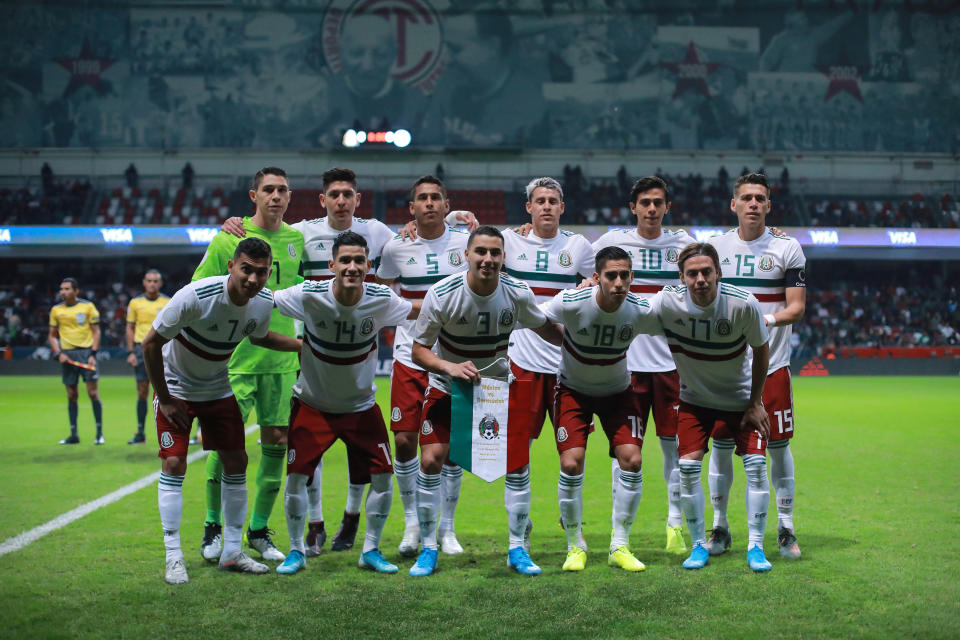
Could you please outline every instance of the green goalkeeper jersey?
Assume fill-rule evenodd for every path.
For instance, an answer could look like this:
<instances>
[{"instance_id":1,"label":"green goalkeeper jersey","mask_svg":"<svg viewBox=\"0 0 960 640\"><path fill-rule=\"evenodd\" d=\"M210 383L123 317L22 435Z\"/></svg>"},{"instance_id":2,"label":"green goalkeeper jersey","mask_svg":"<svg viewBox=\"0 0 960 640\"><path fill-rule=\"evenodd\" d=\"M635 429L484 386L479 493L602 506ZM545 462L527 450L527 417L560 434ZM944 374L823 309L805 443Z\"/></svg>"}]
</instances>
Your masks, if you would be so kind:
<instances>
[{"instance_id":1,"label":"green goalkeeper jersey","mask_svg":"<svg viewBox=\"0 0 960 640\"><path fill-rule=\"evenodd\" d=\"M267 242L272 249L273 271L265 287L274 291L293 286L304 280L300 274L300 264L304 246L304 236L285 222L278 231L268 231L255 225L250 217L245 217L242 222L248 237L257 237ZM299 370L298 353L282 352L256 346L244 339L234 352L229 362L230 373L252 374L294 372ZM203 259L194 272L192 280L228 273L227 262L232 259L237 246L242 238L221 231L213 239L208 247ZM274 308L270 323L270 330L291 337L296 337L294 320L281 314Z\"/></svg>"}]
</instances>

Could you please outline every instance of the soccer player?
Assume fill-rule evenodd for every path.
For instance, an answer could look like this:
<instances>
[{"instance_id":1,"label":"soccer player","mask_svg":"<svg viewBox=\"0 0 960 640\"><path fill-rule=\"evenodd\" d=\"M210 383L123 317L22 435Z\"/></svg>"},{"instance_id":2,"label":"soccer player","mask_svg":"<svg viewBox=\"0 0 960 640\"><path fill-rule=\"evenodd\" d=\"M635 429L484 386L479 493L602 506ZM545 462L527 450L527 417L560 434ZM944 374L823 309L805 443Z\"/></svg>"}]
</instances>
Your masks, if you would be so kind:
<instances>
[{"instance_id":1,"label":"soccer player","mask_svg":"<svg viewBox=\"0 0 960 640\"><path fill-rule=\"evenodd\" d=\"M129 445L141 444L145 442L145 423L147 411L147 396L149 388L149 382L143 362L142 341L149 331L158 312L171 300L160 292L163 282L161 273L155 269L150 269L144 274L143 283L144 293L132 299L128 306L126 332L127 361L134 369L137 392L137 433L128 441Z\"/></svg>"},{"instance_id":2,"label":"soccer player","mask_svg":"<svg viewBox=\"0 0 960 640\"><path fill-rule=\"evenodd\" d=\"M733 434L738 455L742 456L747 482L746 503L749 535L747 558L749 567L757 572L769 571L771 567L764 554L763 541L769 497L765 452L770 422L761 400L769 356L768 335L759 303L753 295L732 285L721 283L720 261L713 246L705 243L693 243L679 252L678 265L684 286L667 286L651 300L651 309L659 318L682 381L678 419L678 448L680 456L681 504L691 536L692 550L682 566L688 569L700 569L707 564L710 555L705 547L704 496L700 476L708 439L720 430Z\"/></svg>"},{"instance_id":3,"label":"soccer player","mask_svg":"<svg viewBox=\"0 0 960 640\"><path fill-rule=\"evenodd\" d=\"M265 560L282 561L285 556L275 546L270 536L268 521L281 486L286 448L291 392L299 366L297 354L279 353L248 343L239 344L229 363L230 381L245 422L255 408L260 425L261 457L256 477L256 493L246 540ZM303 279L299 275L304 246L303 235L282 221L290 201L291 192L284 170L276 167L266 167L255 174L249 196L257 208L253 217L244 219L243 224L247 235L265 240L271 246L273 262L270 284L277 290L292 286ZM203 557L212 562L220 556L222 541L221 537L220 478L222 472L218 454L212 452L207 462L207 513L202 550ZM194 280L226 272L228 261L241 239L222 231L213 238L202 261L193 275ZM271 321L271 330L289 337L296 336L293 320L275 311Z\"/></svg>"},{"instance_id":4,"label":"soccer player","mask_svg":"<svg viewBox=\"0 0 960 640\"><path fill-rule=\"evenodd\" d=\"M96 368L96 356L100 345L101 333L99 323L99 312L91 301L78 297L79 289L76 279L69 277L63 279L60 285L60 295L63 301L51 308L48 339L51 351L51 358L56 359L61 363L61 378L67 393L70 436L59 441L59 445L79 444L77 423L78 411L78 383L81 376L86 384L88 395L91 401L96 427L95 445L105 444L102 428L102 407L98 390L99 373ZM78 366L70 361L87 365L90 369Z\"/></svg>"},{"instance_id":5,"label":"soccer player","mask_svg":"<svg viewBox=\"0 0 960 640\"><path fill-rule=\"evenodd\" d=\"M451 420L450 380L455 378L479 383L482 375L507 378L509 370L505 356L511 332L518 326L537 328L541 336L558 344L561 337L556 327L543 316L528 285L500 272L504 259L503 235L495 227L479 226L469 237L465 256L469 271L449 276L431 287L426 296L415 329L412 357L414 363L430 372L423 410L420 434L421 460L417 484L417 508L422 549L409 575L416 577L432 574L437 566L437 517L440 510L440 471L449 451ZM523 545L530 504L529 455L527 451L508 451L505 501L509 526L508 565L524 575L537 575L542 571L531 559ZM529 413L512 411L509 420L510 428L529 431ZM436 354L431 348L438 344Z\"/></svg>"},{"instance_id":6,"label":"soccer player","mask_svg":"<svg viewBox=\"0 0 960 640\"><path fill-rule=\"evenodd\" d=\"M228 275L209 277L194 281L176 293L156 319L142 343L146 371L155 391L154 405L162 468L158 489L158 502L166 552L166 583L175 584L186 583L188 579L179 533L183 502L182 487L186 471L189 433L194 417L203 425L203 449L217 451L222 465L221 487L224 516L223 547L219 563L220 569L261 574L269 571L267 566L253 560L242 551L241 540L247 505L245 473L247 460L244 444L244 422L228 376L227 361L245 336L261 347L294 352L299 351L300 341L268 330L273 306L272 293L264 287L271 274L271 251L268 244L257 238L250 238L238 244L227 266Z\"/></svg>"},{"instance_id":7,"label":"soccer player","mask_svg":"<svg viewBox=\"0 0 960 640\"><path fill-rule=\"evenodd\" d=\"M416 239L406 241L399 235L388 241L383 250L377 277L379 283L397 286L401 298L422 300L431 286L445 277L466 270L464 255L468 234L445 224L444 219L450 207L445 186L436 176L428 175L417 179L411 190L409 207L416 225ZM422 422L421 410L428 381L428 373L413 362L411 356L414 328L414 321L405 321L398 325L394 342L394 360L391 381L391 429L394 434L396 452L394 467L404 511L405 527L399 550L401 555L411 557L418 553L420 538L416 499L416 481L420 466L417 455L418 437ZM456 537L454 520L463 472L461 468L447 460L441 469L442 504L438 535L440 550L447 554L463 553L463 549Z\"/></svg>"},{"instance_id":8,"label":"soccer player","mask_svg":"<svg viewBox=\"0 0 960 640\"><path fill-rule=\"evenodd\" d=\"M586 550L582 545L582 495L585 453L588 436L593 427L593 416L597 415L609 442L609 455L618 459L620 471L612 512L613 529L607 564L630 571L643 571L646 567L629 551L629 535L642 493L641 451L644 434L642 412L646 408L641 398L630 389L631 379L627 368L626 353L637 333L661 333L658 319L651 315L649 301L629 291L633 276L632 262L626 251L618 247L607 247L597 252L593 277L600 284L589 288L562 291L553 298L545 310L546 318L563 327L562 356L557 377L554 428L561 469L558 486L558 496L563 524L568 540L568 553L562 568L566 571L582 571L586 562Z\"/></svg>"},{"instance_id":9,"label":"soccer player","mask_svg":"<svg viewBox=\"0 0 960 640\"><path fill-rule=\"evenodd\" d=\"M627 364L631 374L631 389L640 398L641 406L640 414L645 430L651 409L663 457L663 476L667 486L668 512L666 527L666 551L683 555L687 552L682 530L683 516L680 506L680 482L677 446L677 416L680 382L665 336L640 334L634 340L627 354ZM677 262L680 251L695 240L683 230L671 231L662 227L663 219L670 209L671 199L667 184L657 176L639 178L632 186L629 205L637 220L636 230L611 230L592 243L595 251L611 246L623 247L633 259L634 279L630 291L648 299L678 277ZM612 461L614 501L618 485L618 459Z\"/></svg>"},{"instance_id":10,"label":"soccer player","mask_svg":"<svg viewBox=\"0 0 960 640\"><path fill-rule=\"evenodd\" d=\"M778 546L781 557L796 559L802 555L794 533L793 510L795 481L793 456L789 445L794 433L794 424L790 358L792 325L802 319L805 309L805 258L799 241L764 225L771 207L770 190L765 175L747 173L735 182L731 210L737 215L739 227L708 240L716 248L722 265L728 274L723 281L739 286L753 294L760 303L770 335L770 361L763 393L763 403L771 424L771 435L767 448L770 458L770 473L778 511ZM715 439L709 466L709 484L714 513L713 529L707 548L712 555L723 553L731 544L727 514L729 493L733 478L732 453L734 442L728 439Z\"/></svg>"},{"instance_id":11,"label":"soccer player","mask_svg":"<svg viewBox=\"0 0 960 640\"><path fill-rule=\"evenodd\" d=\"M392 465L388 433L375 398L376 387L374 383L378 332L384 326L391 326L417 314L412 303L397 296L389 287L363 282L370 268L366 240L358 234L347 230L335 239L332 249L333 282L307 282L275 294L277 307L281 312L304 322L304 348L302 352L300 376L295 386L289 440L285 509L290 539L290 552L276 571L281 574L293 574L305 567L304 522L306 511L306 487L323 455L336 439L341 439L354 454L354 471L362 465L372 484L366 502L366 531L359 566L383 573L396 573L399 568L385 559L379 548L380 538L392 501Z\"/></svg>"}]
</instances>

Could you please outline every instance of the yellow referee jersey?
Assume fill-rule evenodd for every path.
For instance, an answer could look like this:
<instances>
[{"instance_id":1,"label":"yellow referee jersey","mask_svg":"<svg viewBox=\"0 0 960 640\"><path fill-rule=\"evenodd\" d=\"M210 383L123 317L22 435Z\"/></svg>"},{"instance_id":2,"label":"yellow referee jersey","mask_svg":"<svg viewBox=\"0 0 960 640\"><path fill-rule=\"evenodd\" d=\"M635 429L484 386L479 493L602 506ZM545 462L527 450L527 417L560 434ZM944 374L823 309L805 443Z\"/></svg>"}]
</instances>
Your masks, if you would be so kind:
<instances>
[{"instance_id":1,"label":"yellow referee jersey","mask_svg":"<svg viewBox=\"0 0 960 640\"><path fill-rule=\"evenodd\" d=\"M68 306L64 303L60 303L51 308L49 325L59 330L60 349L92 348L93 344L91 325L99 323L99 313L94 304L88 300L80 298L73 306Z\"/></svg>"},{"instance_id":2,"label":"yellow referee jersey","mask_svg":"<svg viewBox=\"0 0 960 640\"><path fill-rule=\"evenodd\" d=\"M148 333L155 319L157 314L170 300L167 296L160 294L157 298L152 300L143 295L138 296L129 301L126 322L135 324L134 337L134 343L141 343Z\"/></svg>"}]
</instances>

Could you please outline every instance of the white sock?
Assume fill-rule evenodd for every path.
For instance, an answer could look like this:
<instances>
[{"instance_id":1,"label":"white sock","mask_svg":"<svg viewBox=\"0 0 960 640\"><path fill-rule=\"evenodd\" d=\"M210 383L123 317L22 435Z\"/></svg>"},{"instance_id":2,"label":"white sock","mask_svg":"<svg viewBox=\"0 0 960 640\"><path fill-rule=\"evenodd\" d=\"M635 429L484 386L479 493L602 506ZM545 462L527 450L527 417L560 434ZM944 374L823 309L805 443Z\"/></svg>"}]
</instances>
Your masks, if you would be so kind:
<instances>
[{"instance_id":1,"label":"white sock","mask_svg":"<svg viewBox=\"0 0 960 640\"><path fill-rule=\"evenodd\" d=\"M714 439L713 444L713 449L710 455L708 478L708 482L714 514L713 526L729 529L728 514L729 495L733 480L733 468L732 457L735 447L735 441L724 439Z\"/></svg>"},{"instance_id":2,"label":"white sock","mask_svg":"<svg viewBox=\"0 0 960 640\"><path fill-rule=\"evenodd\" d=\"M794 462L791 450L789 446L789 440L769 441L767 451L770 457L770 475L772 487L775 493L778 515L778 526L794 531L793 514L793 509L795 489Z\"/></svg>"},{"instance_id":3,"label":"white sock","mask_svg":"<svg viewBox=\"0 0 960 640\"><path fill-rule=\"evenodd\" d=\"M584 474L574 475L568 475L560 471L558 486L558 499L562 521L566 533L568 544L568 549L581 546L582 514L582 490L584 478Z\"/></svg>"},{"instance_id":4,"label":"white sock","mask_svg":"<svg viewBox=\"0 0 960 640\"><path fill-rule=\"evenodd\" d=\"M668 511L667 526L683 526L683 515L680 506L680 495L678 458L678 443L676 437L663 437L659 439L663 455L663 476L667 486L668 502Z\"/></svg>"},{"instance_id":5,"label":"white sock","mask_svg":"<svg viewBox=\"0 0 960 640\"><path fill-rule=\"evenodd\" d=\"M323 464L321 459L318 463L313 475L312 482L306 487L306 491L308 506L309 522L324 522L322 506L322 468Z\"/></svg>"},{"instance_id":6,"label":"white sock","mask_svg":"<svg viewBox=\"0 0 960 640\"><path fill-rule=\"evenodd\" d=\"M164 543L167 562L183 556L181 548L179 532L182 512L183 502L182 484L185 476L170 475L162 472L158 484L158 503L164 537Z\"/></svg>"},{"instance_id":7,"label":"white sock","mask_svg":"<svg viewBox=\"0 0 960 640\"><path fill-rule=\"evenodd\" d=\"M241 551L242 533L247 510L247 493L245 473L230 475L221 473L221 499L224 523L223 530L223 546L222 557L229 558L234 554Z\"/></svg>"},{"instance_id":8,"label":"white sock","mask_svg":"<svg viewBox=\"0 0 960 640\"><path fill-rule=\"evenodd\" d=\"M348 494L344 512L351 514L358 514L360 513L365 485L363 484L358 484L348 483Z\"/></svg>"},{"instance_id":9,"label":"white sock","mask_svg":"<svg viewBox=\"0 0 960 640\"><path fill-rule=\"evenodd\" d=\"M690 533L692 545L706 544L704 515L705 505L703 489L701 482L702 461L680 459L679 463L681 490L681 506L687 522L687 526Z\"/></svg>"},{"instance_id":10,"label":"white sock","mask_svg":"<svg viewBox=\"0 0 960 640\"><path fill-rule=\"evenodd\" d=\"M394 470L401 500L403 506L405 527L417 526L418 522L417 515L416 484L420 464L418 458L415 457L408 461L395 461Z\"/></svg>"},{"instance_id":11,"label":"white sock","mask_svg":"<svg viewBox=\"0 0 960 640\"><path fill-rule=\"evenodd\" d=\"M363 553L374 549L378 549L383 529L391 508L393 491L393 474L389 473L382 474L372 474L371 481L365 504L366 520L366 528L363 547Z\"/></svg>"},{"instance_id":12,"label":"white sock","mask_svg":"<svg viewBox=\"0 0 960 640\"><path fill-rule=\"evenodd\" d=\"M757 454L743 455L743 463L747 482L746 495L747 522L748 528L748 549L757 544L762 548L766 525L766 518L769 505L769 485L767 475L765 456Z\"/></svg>"},{"instance_id":13,"label":"white sock","mask_svg":"<svg viewBox=\"0 0 960 640\"><path fill-rule=\"evenodd\" d=\"M611 545L612 549L629 545L629 535L642 495L642 470L631 472L620 469L619 482L613 506L613 520L614 524Z\"/></svg>"},{"instance_id":14,"label":"white sock","mask_svg":"<svg viewBox=\"0 0 960 640\"><path fill-rule=\"evenodd\" d=\"M509 549L522 546L524 541L525 530L529 519L529 513L531 502L531 494L529 470L526 466L522 472L508 473L505 478L504 501L508 517L509 539Z\"/></svg>"},{"instance_id":15,"label":"white sock","mask_svg":"<svg viewBox=\"0 0 960 640\"><path fill-rule=\"evenodd\" d=\"M456 465L450 465L444 464L441 471L442 503L441 516L439 524L439 528L445 530L454 530L454 524L455 512L459 501L463 472L462 468Z\"/></svg>"},{"instance_id":16,"label":"white sock","mask_svg":"<svg viewBox=\"0 0 960 640\"><path fill-rule=\"evenodd\" d=\"M417 478L417 512L420 529L421 544L423 549L437 549L437 522L441 506L441 474L426 474L420 469Z\"/></svg>"},{"instance_id":17,"label":"white sock","mask_svg":"<svg viewBox=\"0 0 960 640\"><path fill-rule=\"evenodd\" d=\"M291 473L287 477L284 499L284 507L290 542L290 551L298 551L305 554L304 539L304 519L308 497L308 490L307 486L308 476L303 474Z\"/></svg>"},{"instance_id":18,"label":"white sock","mask_svg":"<svg viewBox=\"0 0 960 640\"><path fill-rule=\"evenodd\" d=\"M619 485L620 469L618 460L614 457L611 461L611 495L612 499L611 504L615 504L616 500L617 486ZM611 516L611 526L612 528L616 525L613 521L613 516Z\"/></svg>"}]
</instances>

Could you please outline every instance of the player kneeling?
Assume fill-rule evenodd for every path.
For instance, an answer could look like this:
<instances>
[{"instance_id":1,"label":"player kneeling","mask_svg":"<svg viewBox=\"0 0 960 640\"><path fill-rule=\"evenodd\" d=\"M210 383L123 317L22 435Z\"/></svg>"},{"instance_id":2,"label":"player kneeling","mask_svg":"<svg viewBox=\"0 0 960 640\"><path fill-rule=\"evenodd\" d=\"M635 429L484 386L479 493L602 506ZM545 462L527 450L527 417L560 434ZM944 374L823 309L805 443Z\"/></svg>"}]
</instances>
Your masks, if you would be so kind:
<instances>
[{"instance_id":1,"label":"player kneeling","mask_svg":"<svg viewBox=\"0 0 960 640\"><path fill-rule=\"evenodd\" d=\"M205 278L191 283L176 293L154 322L142 345L147 374L155 390L154 402L162 468L158 489L158 500L166 552L166 582L177 585L188 581L179 533L183 501L182 486L186 471L188 442L193 419L197 418L203 428L203 449L217 451L223 463L221 490L225 527L223 534L224 545L219 565L221 569L251 573L267 573L268 567L248 557L241 549L241 537L247 509L246 472L247 457L244 447L244 424L229 382L227 362L237 345L247 336L253 344L282 351L300 351L300 341L267 330L273 306L273 294L263 287L271 274L271 249L264 241L252 238L239 243L228 265L228 275Z\"/></svg>"}]
</instances>

